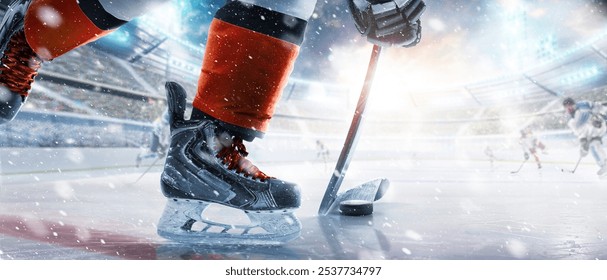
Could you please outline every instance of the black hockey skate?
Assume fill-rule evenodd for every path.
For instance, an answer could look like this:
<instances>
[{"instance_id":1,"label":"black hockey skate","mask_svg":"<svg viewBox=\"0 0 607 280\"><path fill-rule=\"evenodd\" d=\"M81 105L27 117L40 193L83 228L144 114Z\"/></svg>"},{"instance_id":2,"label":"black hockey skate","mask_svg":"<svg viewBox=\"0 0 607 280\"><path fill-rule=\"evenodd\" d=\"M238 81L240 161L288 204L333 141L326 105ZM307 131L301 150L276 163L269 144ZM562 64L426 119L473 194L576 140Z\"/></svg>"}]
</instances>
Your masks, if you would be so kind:
<instances>
[{"instance_id":1,"label":"black hockey skate","mask_svg":"<svg viewBox=\"0 0 607 280\"><path fill-rule=\"evenodd\" d=\"M185 101L186 95L185 90L178 84L170 82L166 84L171 130L171 142L161 179L161 188L168 201L158 225L158 235L174 241L213 244L281 244L299 237L302 226L292 212L300 206L300 192L298 186L266 175L245 158L247 154L241 139L233 136L223 129L213 120L184 120ZM216 222L204 217L204 211L211 204L217 204L241 210L249 217L250 225L235 225Z\"/></svg>"},{"instance_id":2,"label":"black hockey skate","mask_svg":"<svg viewBox=\"0 0 607 280\"><path fill-rule=\"evenodd\" d=\"M34 52L27 43L23 29L25 14L32 0L16 0L11 3L7 9L0 27L0 51L3 55L1 59L0 68L0 124L11 121L15 117L26 100L29 91L42 61Z\"/></svg>"}]
</instances>

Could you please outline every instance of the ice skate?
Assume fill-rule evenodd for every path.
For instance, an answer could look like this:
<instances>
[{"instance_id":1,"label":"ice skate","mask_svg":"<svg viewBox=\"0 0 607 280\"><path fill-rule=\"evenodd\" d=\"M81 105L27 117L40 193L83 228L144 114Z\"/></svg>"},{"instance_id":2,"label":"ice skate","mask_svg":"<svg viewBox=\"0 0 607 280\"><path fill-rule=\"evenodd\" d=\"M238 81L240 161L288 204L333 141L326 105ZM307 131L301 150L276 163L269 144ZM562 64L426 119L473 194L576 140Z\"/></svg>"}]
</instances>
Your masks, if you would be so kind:
<instances>
[{"instance_id":1,"label":"ice skate","mask_svg":"<svg viewBox=\"0 0 607 280\"><path fill-rule=\"evenodd\" d=\"M300 206L300 192L298 186L266 175L245 158L247 153L241 139L233 136L223 130L212 120L183 120L185 105L185 90L176 83L166 83L171 124L171 143L161 180L161 188L168 201L158 225L158 235L174 241L213 244L281 244L299 237L302 226L292 212ZM205 218L204 211L211 203L242 210L248 216L251 224L243 225L222 224ZM192 230L195 223L199 223L200 230Z\"/></svg>"},{"instance_id":2,"label":"ice skate","mask_svg":"<svg viewBox=\"0 0 607 280\"><path fill-rule=\"evenodd\" d=\"M25 38L25 34L23 30L25 13L30 4L31 0L18 0L12 2L9 6L3 19L0 28L0 50L3 54L0 65L0 124L11 121L15 117L26 100L29 91L42 61L34 52L28 44Z\"/></svg>"},{"instance_id":3,"label":"ice skate","mask_svg":"<svg viewBox=\"0 0 607 280\"><path fill-rule=\"evenodd\" d=\"M605 163L603 163L603 164L599 170L597 171L597 175L601 177L607 177L607 162Z\"/></svg>"}]
</instances>

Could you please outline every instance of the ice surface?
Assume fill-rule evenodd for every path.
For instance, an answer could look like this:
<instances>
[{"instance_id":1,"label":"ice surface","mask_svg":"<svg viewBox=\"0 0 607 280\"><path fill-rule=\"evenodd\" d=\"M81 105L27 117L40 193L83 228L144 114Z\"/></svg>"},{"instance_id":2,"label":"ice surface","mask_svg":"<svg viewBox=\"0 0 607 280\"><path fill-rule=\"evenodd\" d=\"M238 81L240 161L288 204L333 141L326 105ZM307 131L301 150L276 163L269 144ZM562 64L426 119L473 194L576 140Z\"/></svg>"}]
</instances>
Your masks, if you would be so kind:
<instances>
[{"instance_id":1,"label":"ice surface","mask_svg":"<svg viewBox=\"0 0 607 280\"><path fill-rule=\"evenodd\" d=\"M561 150L552 149L550 155L543 155L544 169L538 170L534 164L526 164L517 175L509 173L520 165L519 150L503 150L498 153L501 159L491 164L481 151L470 150L464 159L445 152L431 156L420 153L413 157L388 157L370 160L354 160L342 187L344 191L371 178L383 177L390 178L391 186L383 198L375 203L374 214L367 217L348 217L337 215L319 217L316 212L331 172L319 161L273 163L269 160L258 162L269 174L300 183L303 193L302 207L296 213L303 225L301 237L281 247L249 246L219 247L173 243L156 236L156 225L165 203L158 184L161 166L155 167L136 184L131 184L144 170L133 166L138 149L105 149L104 154L116 161L106 168L101 168L95 151L83 148L76 152L83 156L77 168L69 168L69 160L61 161L63 171L32 170L29 174L25 165L11 165L6 162L37 162L41 153L18 153L2 151L2 175L0 193L0 252L3 259L309 259L607 259L607 244L603 236L607 229L607 189L595 173L597 168L590 158L583 160L575 174L565 173L560 169L575 165L577 149L565 147ZM59 158L67 158L74 152L67 149Z\"/></svg>"}]
</instances>

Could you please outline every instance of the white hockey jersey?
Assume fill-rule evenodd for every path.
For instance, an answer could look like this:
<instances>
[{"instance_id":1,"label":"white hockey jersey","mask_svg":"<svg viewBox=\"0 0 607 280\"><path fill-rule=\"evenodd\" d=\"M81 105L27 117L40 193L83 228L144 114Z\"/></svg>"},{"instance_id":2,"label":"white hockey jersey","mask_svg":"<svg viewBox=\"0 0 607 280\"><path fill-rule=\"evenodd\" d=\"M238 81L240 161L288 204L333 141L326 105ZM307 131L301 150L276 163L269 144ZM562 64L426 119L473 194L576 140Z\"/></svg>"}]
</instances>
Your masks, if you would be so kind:
<instances>
[{"instance_id":1,"label":"white hockey jersey","mask_svg":"<svg viewBox=\"0 0 607 280\"><path fill-rule=\"evenodd\" d=\"M572 118L568 121L568 125L574 133L579 139L588 139L603 136L607 130L607 126L605 121L605 117L607 114L607 106L603 106L600 102L580 101L576 103L576 109Z\"/></svg>"}]
</instances>

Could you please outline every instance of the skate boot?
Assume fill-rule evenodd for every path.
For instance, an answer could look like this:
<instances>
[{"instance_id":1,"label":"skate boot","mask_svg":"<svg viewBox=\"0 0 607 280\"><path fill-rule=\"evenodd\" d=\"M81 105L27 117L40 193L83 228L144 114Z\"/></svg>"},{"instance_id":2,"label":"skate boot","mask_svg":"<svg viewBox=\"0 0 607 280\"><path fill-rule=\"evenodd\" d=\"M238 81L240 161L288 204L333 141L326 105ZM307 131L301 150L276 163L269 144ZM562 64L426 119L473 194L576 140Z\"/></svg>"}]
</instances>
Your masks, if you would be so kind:
<instances>
[{"instance_id":1,"label":"skate boot","mask_svg":"<svg viewBox=\"0 0 607 280\"><path fill-rule=\"evenodd\" d=\"M42 61L34 52L28 44L25 38L25 34L23 30L25 13L30 4L31 0L18 0L12 2L8 8L0 26L0 51L3 55L1 59L0 68L0 124L11 121L15 117L26 100L29 91Z\"/></svg>"},{"instance_id":2,"label":"skate boot","mask_svg":"<svg viewBox=\"0 0 607 280\"><path fill-rule=\"evenodd\" d=\"M607 176L607 162L604 162L600 169L597 171L597 175L601 177L603 177Z\"/></svg>"},{"instance_id":3,"label":"skate boot","mask_svg":"<svg viewBox=\"0 0 607 280\"><path fill-rule=\"evenodd\" d=\"M214 120L183 120L186 93L180 85L170 82L166 84L171 128L171 142L161 179L161 188L168 201L163 214L158 224L158 235L174 241L213 244L281 244L299 237L301 225L292 212L300 206L300 192L298 186L266 175L244 157L248 155L241 139L222 129ZM224 224L205 218L204 211L211 203L244 211L251 223L245 225ZM193 230L194 223L198 225L199 230Z\"/></svg>"}]
</instances>

